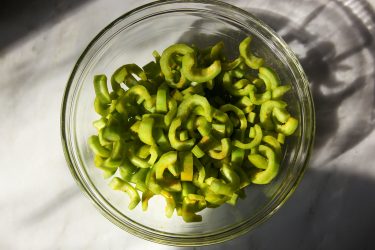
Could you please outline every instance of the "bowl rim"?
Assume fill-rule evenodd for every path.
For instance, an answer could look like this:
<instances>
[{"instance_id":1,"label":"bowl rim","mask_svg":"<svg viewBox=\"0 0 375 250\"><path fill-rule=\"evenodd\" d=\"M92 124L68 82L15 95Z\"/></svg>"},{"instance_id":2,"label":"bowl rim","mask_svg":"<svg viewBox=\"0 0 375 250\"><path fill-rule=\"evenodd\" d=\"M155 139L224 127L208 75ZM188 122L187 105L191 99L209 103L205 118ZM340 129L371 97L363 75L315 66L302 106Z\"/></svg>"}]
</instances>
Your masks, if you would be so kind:
<instances>
[{"instance_id":1,"label":"bowl rim","mask_svg":"<svg viewBox=\"0 0 375 250\"><path fill-rule=\"evenodd\" d=\"M66 161L68 164L71 174L82 191L91 201L99 211L105 217L114 224L126 231L141 238L154 242L168 245L179 246L199 246L219 243L236 238L254 229L267 220L285 203L295 190L302 179L307 167L312 151L315 134L315 113L312 95L309 86L307 78L298 60L287 44L277 35L275 31L262 21L250 13L231 4L216 0L157 0L137 7L129 11L117 18L105 27L91 40L78 59L69 77L62 99L60 119L60 124L61 140ZM132 219L127 218L129 223L124 224L112 215L110 211L95 197L91 193L88 186L84 184L82 178L76 170L71 150L68 144L69 135L67 135L66 127L67 113L69 95L77 72L87 54L101 37L120 22L137 12L161 5L175 3L182 3L187 4L191 3L198 4L204 4L228 8L243 15L261 27L281 45L285 51L283 51L291 61L297 72L303 85L304 93L307 97L309 112L309 117L312 122L309 133L310 137L306 146L308 149L302 162L302 166L299 170L297 175L290 187L281 198L275 201L276 205L271 208L265 215L254 223L248 223L251 221L245 221L238 226L212 232L201 236L183 237L179 237L175 235L158 231L142 230L148 228L138 223L134 227ZM141 225L141 229L136 227Z\"/></svg>"}]
</instances>

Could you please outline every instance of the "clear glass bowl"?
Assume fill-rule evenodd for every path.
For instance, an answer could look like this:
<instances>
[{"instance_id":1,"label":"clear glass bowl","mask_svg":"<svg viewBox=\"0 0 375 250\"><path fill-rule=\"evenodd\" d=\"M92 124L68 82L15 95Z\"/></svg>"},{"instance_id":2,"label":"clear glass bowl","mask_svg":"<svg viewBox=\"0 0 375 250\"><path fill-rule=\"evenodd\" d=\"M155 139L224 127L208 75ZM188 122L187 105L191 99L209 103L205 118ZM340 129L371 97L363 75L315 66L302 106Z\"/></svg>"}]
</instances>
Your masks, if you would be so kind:
<instances>
[{"instance_id":1,"label":"clear glass bowl","mask_svg":"<svg viewBox=\"0 0 375 250\"><path fill-rule=\"evenodd\" d=\"M265 24L250 14L229 4L215 1L161 1L142 6L127 13L111 23L97 35L85 50L77 62L72 72L65 91L61 114L61 131L64 150L72 174L83 191L93 202L102 214L116 225L128 232L145 239L160 243L181 246L196 246L217 243L235 238L253 229L272 215L289 197L301 179L308 161L314 136L315 121L313 105L307 79L296 57L283 40ZM136 63L141 66L152 60L152 50L161 52L172 43L182 42L203 47L223 40L227 49L224 53L235 58L238 54L238 43L249 34L253 36L252 48L258 52L280 75L282 82L291 84L293 90L286 96L290 112L299 119L300 125L298 131L287 140L278 177L269 185L251 185L246 189L247 196L245 200L240 200L236 206L224 205L218 208L202 210L203 221L198 223L185 223L180 217L174 216L169 220L164 214L165 201L161 198L151 198L148 211L143 212L139 206L130 212L127 207L129 200L123 193L111 190L98 169L94 167L92 154L87 145L87 138L96 132L91 122L99 118L94 111L93 102L95 95L92 82L94 75L103 73L109 76L120 66L127 63Z\"/></svg>"}]
</instances>

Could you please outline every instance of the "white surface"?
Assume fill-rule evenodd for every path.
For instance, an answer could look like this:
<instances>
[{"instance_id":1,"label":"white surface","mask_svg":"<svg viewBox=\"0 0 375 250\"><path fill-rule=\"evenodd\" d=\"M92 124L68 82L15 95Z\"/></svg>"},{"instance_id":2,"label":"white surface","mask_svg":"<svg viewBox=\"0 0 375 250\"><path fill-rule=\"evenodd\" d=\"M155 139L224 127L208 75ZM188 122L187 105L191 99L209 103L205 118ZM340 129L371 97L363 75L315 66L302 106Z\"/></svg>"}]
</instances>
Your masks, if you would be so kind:
<instances>
[{"instance_id":1,"label":"white surface","mask_svg":"<svg viewBox=\"0 0 375 250\"><path fill-rule=\"evenodd\" d=\"M0 249L169 249L173 248L144 241L122 231L104 218L81 192L71 176L64 158L60 138L60 106L65 85L76 60L85 47L97 33L111 21L127 11L148 1L101 1L88 2L72 10L53 22L20 38L0 54L0 138L2 142L0 146ZM375 240L371 236L375 231L375 200L375 146L374 117L368 116L374 109L374 88L373 67L369 66L364 82L368 83L361 92L337 104L338 125L336 131L330 131L314 154L311 166L297 191L278 213L258 229L236 240L224 244L206 247L210 249L375 249ZM300 20L317 7L314 1L290 1L291 5L301 4L306 6L306 13L295 12L292 18ZM344 120L352 115L356 117L370 117L363 128L363 123L352 126L353 120ZM249 1L231 1L245 8L260 6ZM282 8L274 1L266 1L282 14ZM366 51L362 56L369 62L374 60ZM361 136L360 140L347 148L341 146L357 140ZM316 112L327 110L334 105L327 101L328 106ZM317 126L324 126L318 131L323 132L326 125L324 121ZM335 77L351 77L339 72ZM352 67L365 67L362 61ZM350 113L341 111L343 107L351 109ZM346 135L354 136L343 142ZM295 44L296 53L299 47ZM360 99L363 103L354 102ZM348 73L355 74L355 70Z\"/></svg>"}]
</instances>

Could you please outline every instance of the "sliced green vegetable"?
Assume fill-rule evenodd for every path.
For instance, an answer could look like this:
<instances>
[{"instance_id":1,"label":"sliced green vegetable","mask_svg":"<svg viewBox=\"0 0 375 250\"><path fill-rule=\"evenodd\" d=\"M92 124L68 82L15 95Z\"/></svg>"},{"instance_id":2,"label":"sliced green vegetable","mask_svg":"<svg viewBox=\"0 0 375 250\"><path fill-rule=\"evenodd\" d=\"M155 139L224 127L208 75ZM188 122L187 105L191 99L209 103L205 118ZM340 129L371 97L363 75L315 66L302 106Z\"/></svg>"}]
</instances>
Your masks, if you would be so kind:
<instances>
[{"instance_id":1,"label":"sliced green vegetable","mask_svg":"<svg viewBox=\"0 0 375 250\"><path fill-rule=\"evenodd\" d=\"M194 53L189 53L184 55L182 62L182 68L181 73L190 81L199 83L206 82L215 78L221 71L221 65L220 60L215 60L211 65L206 68L198 68L197 65L197 61L195 56Z\"/></svg>"},{"instance_id":2,"label":"sliced green vegetable","mask_svg":"<svg viewBox=\"0 0 375 250\"><path fill-rule=\"evenodd\" d=\"M107 84L107 77L104 75L96 75L94 78L94 87L96 95L98 99L101 104L109 104L111 103L111 99L108 91Z\"/></svg>"},{"instance_id":3,"label":"sliced green vegetable","mask_svg":"<svg viewBox=\"0 0 375 250\"><path fill-rule=\"evenodd\" d=\"M163 73L166 81L171 88L180 88L184 87L187 82L183 75L180 74L180 78L176 82L175 77L176 73L171 67L171 62L172 58L175 54L180 55L184 55L192 53L194 53L194 50L190 47L185 44L174 44L164 50L160 59L160 66Z\"/></svg>"},{"instance_id":4,"label":"sliced green vegetable","mask_svg":"<svg viewBox=\"0 0 375 250\"><path fill-rule=\"evenodd\" d=\"M289 85L282 85L277 87L272 90L272 99L278 99L280 98L291 89L291 86Z\"/></svg>"},{"instance_id":5,"label":"sliced green vegetable","mask_svg":"<svg viewBox=\"0 0 375 250\"><path fill-rule=\"evenodd\" d=\"M234 206L239 202L239 198L245 198L245 189L251 184L267 184L277 176L282 159L283 147L287 137L295 133L299 121L288 112L287 103L281 100L287 92L291 90L290 85L282 85L277 72L270 67L263 66L264 59L256 56L258 50L249 48L252 38L248 36L239 45L239 57L229 62L224 54L224 42L219 42L212 46L202 49L184 44L174 44L165 49L161 56L154 50L153 55L155 60L145 64L142 68L135 64L126 64L117 69L111 77L112 92L108 90L106 75L98 75L94 77L94 89L95 93L94 110L101 116L93 124L98 134L88 138L88 145L93 153L95 167L101 170L104 178L111 178L110 187L127 193L130 198L129 208L132 209L142 200L142 210L147 210L149 200L156 195L161 195L166 201L165 213L168 218L173 216L174 210L186 222L199 222L203 217L197 213L206 208L215 208L226 203ZM271 61L266 65L274 65ZM141 200L138 191L142 193Z\"/></svg>"},{"instance_id":6,"label":"sliced green vegetable","mask_svg":"<svg viewBox=\"0 0 375 250\"><path fill-rule=\"evenodd\" d=\"M287 121L283 124L282 125L278 124L276 126L276 131L282 133L286 136L289 136L293 134L296 130L298 126L298 120L293 117L289 117Z\"/></svg>"},{"instance_id":7,"label":"sliced green vegetable","mask_svg":"<svg viewBox=\"0 0 375 250\"><path fill-rule=\"evenodd\" d=\"M189 150L194 146L195 140L196 139L192 138L188 140L182 141L178 138L177 137L176 132L178 128L180 128L182 123L181 118L178 117L173 120L170 126L168 134L168 138L170 143L173 148L179 151Z\"/></svg>"},{"instance_id":8,"label":"sliced green vegetable","mask_svg":"<svg viewBox=\"0 0 375 250\"><path fill-rule=\"evenodd\" d=\"M212 120L211 106L206 98L202 96L198 95L192 95L192 96L188 98L183 100L181 104L179 106L177 112L177 117L181 118L182 120L186 120L192 111L196 109L197 107L201 107L201 109L202 113L198 114L204 116L208 122L211 122Z\"/></svg>"},{"instance_id":9,"label":"sliced green vegetable","mask_svg":"<svg viewBox=\"0 0 375 250\"><path fill-rule=\"evenodd\" d=\"M147 190L142 193L142 210L145 211L148 209L148 203L149 201L155 194L149 190Z\"/></svg>"},{"instance_id":10,"label":"sliced green vegetable","mask_svg":"<svg viewBox=\"0 0 375 250\"><path fill-rule=\"evenodd\" d=\"M234 140L233 143L234 146L238 148L245 149L250 149L259 145L262 139L263 134L262 131L261 127L257 124L255 124L254 127L255 131L255 135L253 140L252 141L248 143L244 143L238 140Z\"/></svg>"},{"instance_id":11,"label":"sliced green vegetable","mask_svg":"<svg viewBox=\"0 0 375 250\"><path fill-rule=\"evenodd\" d=\"M144 143L148 145L155 145L155 141L153 137L154 121L154 119L150 117L147 117L143 118L139 126L139 132L138 130L139 139Z\"/></svg>"},{"instance_id":12,"label":"sliced green vegetable","mask_svg":"<svg viewBox=\"0 0 375 250\"><path fill-rule=\"evenodd\" d=\"M163 179L163 174L165 170L166 169L167 169L175 176L177 176L177 173L176 168L178 163L177 162L177 152L173 151L171 151L162 155L159 160L155 163L154 167L156 175L156 179L159 180Z\"/></svg>"},{"instance_id":13,"label":"sliced green vegetable","mask_svg":"<svg viewBox=\"0 0 375 250\"><path fill-rule=\"evenodd\" d=\"M278 76L271 68L265 67L260 67L259 70L259 75L258 73L259 78L263 80L266 84L266 86L269 86L269 90L273 90L279 86L280 85L280 81Z\"/></svg>"},{"instance_id":14,"label":"sliced green vegetable","mask_svg":"<svg viewBox=\"0 0 375 250\"><path fill-rule=\"evenodd\" d=\"M164 85L164 86L159 87L157 91L156 104L156 112L161 113L166 113L168 110L168 101L167 103L168 96L168 92L169 88L168 87Z\"/></svg>"},{"instance_id":15,"label":"sliced green vegetable","mask_svg":"<svg viewBox=\"0 0 375 250\"><path fill-rule=\"evenodd\" d=\"M220 140L222 141L221 142L220 151L215 150L213 149L208 151L208 155L212 158L219 160L221 160L228 156L230 154L231 148L231 142L229 138L224 138Z\"/></svg>"},{"instance_id":16,"label":"sliced green vegetable","mask_svg":"<svg viewBox=\"0 0 375 250\"><path fill-rule=\"evenodd\" d=\"M179 152L179 157L181 165L181 168L182 170L180 174L181 181L192 181L194 172L193 171L193 155L191 152L183 151L181 152Z\"/></svg>"},{"instance_id":17,"label":"sliced green vegetable","mask_svg":"<svg viewBox=\"0 0 375 250\"><path fill-rule=\"evenodd\" d=\"M273 110L275 107L283 109L288 105L285 102L277 100L270 100L265 102L261 105L259 116L260 120L260 121L263 127L267 130L272 130L274 127L271 117Z\"/></svg>"},{"instance_id":18,"label":"sliced green vegetable","mask_svg":"<svg viewBox=\"0 0 375 250\"><path fill-rule=\"evenodd\" d=\"M140 197L136 189L127 182L117 177L114 177L111 181L109 185L112 189L117 190L119 190L127 193L130 199L130 202L128 208L131 210L135 208L138 204L140 201Z\"/></svg>"},{"instance_id":19,"label":"sliced green vegetable","mask_svg":"<svg viewBox=\"0 0 375 250\"><path fill-rule=\"evenodd\" d=\"M252 40L252 38L251 37L247 37L241 42L239 46L239 50L240 54L247 66L248 66L253 69L258 69L263 65L264 59L261 58L256 56L252 53L250 53L250 44Z\"/></svg>"},{"instance_id":20,"label":"sliced green vegetable","mask_svg":"<svg viewBox=\"0 0 375 250\"><path fill-rule=\"evenodd\" d=\"M266 156L267 160L267 166L265 170L256 173L251 177L251 181L256 184L267 184L273 180L276 176L279 170L279 164L276 158L276 155L274 151L269 147L260 144L259 148L259 152L265 156Z\"/></svg>"},{"instance_id":21,"label":"sliced green vegetable","mask_svg":"<svg viewBox=\"0 0 375 250\"><path fill-rule=\"evenodd\" d=\"M91 136L88 141L88 144L90 148L94 153L95 154L105 158L110 156L110 151L104 147L100 144L98 136Z\"/></svg>"}]
</instances>

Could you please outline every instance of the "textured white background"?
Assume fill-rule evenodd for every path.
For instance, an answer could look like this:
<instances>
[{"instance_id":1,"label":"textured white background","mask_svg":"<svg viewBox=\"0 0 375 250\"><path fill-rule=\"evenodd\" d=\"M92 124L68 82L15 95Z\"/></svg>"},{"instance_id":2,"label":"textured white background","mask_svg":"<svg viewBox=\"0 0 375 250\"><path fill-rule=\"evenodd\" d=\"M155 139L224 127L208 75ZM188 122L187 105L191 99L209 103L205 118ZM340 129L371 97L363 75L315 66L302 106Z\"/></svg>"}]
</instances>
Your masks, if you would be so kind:
<instances>
[{"instance_id":1,"label":"textured white background","mask_svg":"<svg viewBox=\"0 0 375 250\"><path fill-rule=\"evenodd\" d=\"M42 13L35 9L24 10L21 15L0 24L0 35L5 36L14 30L23 33L0 50L0 245L0 249L171 249L173 248L144 241L124 232L105 219L81 192L71 176L64 158L60 137L60 108L64 88L70 73L81 52L96 34L110 22L122 14L149 1L123 0L84 1L74 8L67 7L62 0L54 7ZM350 13L340 11L332 1L263 1L239 0L229 2L246 9L254 8L273 11L261 16L283 35L300 57L313 84L322 84L314 93L318 115L317 145L309 170L297 191L279 212L258 229L236 240L223 244L205 247L209 249L375 249L375 187L374 76L373 35L362 32L358 21L352 21ZM321 58L335 50L338 56L342 48L360 39L362 34L366 43L336 67L332 67L333 60L327 66ZM288 40L288 28L280 28L283 19L272 18L272 12L276 16L288 18L296 38ZM326 9L312 21L307 21L311 12L324 4ZM324 81L338 83L331 89ZM40 19L43 23L34 28L35 19ZM302 31L296 31L295 26L312 35L304 36ZM349 86L356 81L357 87ZM312 44L303 40L310 39ZM349 5L355 1L346 1Z\"/></svg>"}]
</instances>

